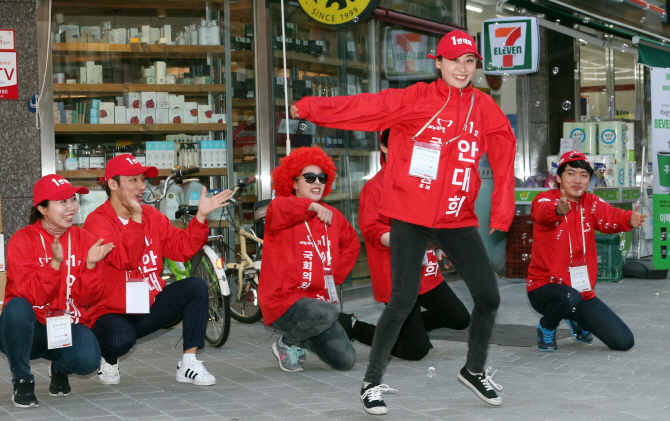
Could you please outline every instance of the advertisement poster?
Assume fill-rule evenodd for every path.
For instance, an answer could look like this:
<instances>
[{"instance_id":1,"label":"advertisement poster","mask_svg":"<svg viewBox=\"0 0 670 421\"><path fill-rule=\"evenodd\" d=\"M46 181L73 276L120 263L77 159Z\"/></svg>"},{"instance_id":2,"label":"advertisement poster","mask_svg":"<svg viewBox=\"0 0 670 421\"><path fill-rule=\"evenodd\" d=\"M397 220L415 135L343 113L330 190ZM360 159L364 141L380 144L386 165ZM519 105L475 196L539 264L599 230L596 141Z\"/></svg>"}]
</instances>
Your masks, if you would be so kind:
<instances>
[{"instance_id":1,"label":"advertisement poster","mask_svg":"<svg viewBox=\"0 0 670 421\"><path fill-rule=\"evenodd\" d=\"M0 52L0 99L18 99L18 86L17 63L17 52Z\"/></svg>"},{"instance_id":2,"label":"advertisement poster","mask_svg":"<svg viewBox=\"0 0 670 421\"><path fill-rule=\"evenodd\" d=\"M386 27L384 33L383 56L385 77L390 80L416 80L435 79L437 75L437 70L435 66L435 59L426 58L428 54L437 49L438 37Z\"/></svg>"},{"instance_id":3,"label":"advertisement poster","mask_svg":"<svg viewBox=\"0 0 670 421\"><path fill-rule=\"evenodd\" d=\"M670 72L665 68L651 68L651 109L652 127L651 132L653 156L652 161L653 177L653 266L657 269L670 269L670 256L668 256L668 247L670 243L668 239L668 231L670 227Z\"/></svg>"},{"instance_id":4,"label":"advertisement poster","mask_svg":"<svg viewBox=\"0 0 670 421\"><path fill-rule=\"evenodd\" d=\"M481 52L485 74L500 75L506 73L510 75L534 73L538 71L539 61L539 25L535 17L510 17L508 18L496 18L483 21L482 28L483 47Z\"/></svg>"}]
</instances>

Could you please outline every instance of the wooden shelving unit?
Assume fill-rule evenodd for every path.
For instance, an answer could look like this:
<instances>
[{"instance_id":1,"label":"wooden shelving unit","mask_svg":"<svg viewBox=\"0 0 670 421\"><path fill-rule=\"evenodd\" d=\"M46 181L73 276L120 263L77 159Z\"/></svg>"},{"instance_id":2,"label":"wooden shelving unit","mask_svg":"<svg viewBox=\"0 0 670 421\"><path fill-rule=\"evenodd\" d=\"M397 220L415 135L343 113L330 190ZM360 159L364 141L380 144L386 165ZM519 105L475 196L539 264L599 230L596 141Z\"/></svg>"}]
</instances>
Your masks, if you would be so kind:
<instances>
[{"instance_id":1,"label":"wooden shelving unit","mask_svg":"<svg viewBox=\"0 0 670 421\"><path fill-rule=\"evenodd\" d=\"M222 131L226 130L226 123L205 123L201 124L55 124L55 134L125 134L148 133L192 133L214 131Z\"/></svg>"},{"instance_id":2,"label":"wooden shelving unit","mask_svg":"<svg viewBox=\"0 0 670 421\"><path fill-rule=\"evenodd\" d=\"M209 93L222 93L227 91L225 85L219 84L162 84L158 85L154 84L116 84L112 83L102 84L58 84L53 84L54 96L61 98L73 96L99 96L121 94L128 92L164 92L180 94L197 95L206 95Z\"/></svg>"},{"instance_id":3,"label":"wooden shelving unit","mask_svg":"<svg viewBox=\"0 0 670 421\"><path fill-rule=\"evenodd\" d=\"M66 62L77 62L93 60L117 60L127 58L204 58L209 54L216 54L221 55L225 53L225 46L173 45L163 45L141 44L136 43L130 44L77 43L56 43L52 45L52 51L54 59Z\"/></svg>"},{"instance_id":4,"label":"wooden shelving unit","mask_svg":"<svg viewBox=\"0 0 670 421\"><path fill-rule=\"evenodd\" d=\"M292 52L287 52L286 58L288 62L294 61L307 65L301 70L305 70L322 73L332 73L334 67L339 67L344 65L344 61L341 59L322 56L316 56ZM346 61L346 67L359 70L369 70L369 64L360 62ZM279 59L283 58L283 50L274 50L275 58Z\"/></svg>"}]
</instances>

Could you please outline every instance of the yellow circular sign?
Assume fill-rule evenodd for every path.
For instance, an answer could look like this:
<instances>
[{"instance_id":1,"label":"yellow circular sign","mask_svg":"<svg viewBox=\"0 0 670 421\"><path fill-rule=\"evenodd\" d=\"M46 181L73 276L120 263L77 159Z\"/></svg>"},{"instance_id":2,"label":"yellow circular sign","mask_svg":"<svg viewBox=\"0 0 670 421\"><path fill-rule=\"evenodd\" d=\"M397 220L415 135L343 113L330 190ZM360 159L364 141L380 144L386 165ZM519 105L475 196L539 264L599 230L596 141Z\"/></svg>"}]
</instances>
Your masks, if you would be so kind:
<instances>
[{"instance_id":1,"label":"yellow circular sign","mask_svg":"<svg viewBox=\"0 0 670 421\"><path fill-rule=\"evenodd\" d=\"M367 18L377 6L381 0L299 0L301 6L308 15L315 20L321 23L334 26L353 24Z\"/></svg>"}]
</instances>

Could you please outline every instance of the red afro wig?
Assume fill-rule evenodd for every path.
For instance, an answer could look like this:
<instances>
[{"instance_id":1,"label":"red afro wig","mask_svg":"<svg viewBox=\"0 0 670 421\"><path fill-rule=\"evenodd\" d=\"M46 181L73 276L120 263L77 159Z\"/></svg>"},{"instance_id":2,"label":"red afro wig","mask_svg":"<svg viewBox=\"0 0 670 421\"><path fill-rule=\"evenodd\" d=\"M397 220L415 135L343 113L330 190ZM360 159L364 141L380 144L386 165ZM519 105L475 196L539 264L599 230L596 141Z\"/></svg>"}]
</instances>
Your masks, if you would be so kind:
<instances>
[{"instance_id":1,"label":"red afro wig","mask_svg":"<svg viewBox=\"0 0 670 421\"><path fill-rule=\"evenodd\" d=\"M291 150L290 155L280 159L280 165L276 167L272 174L273 186L277 196L290 196L293 192L294 178L298 177L304 168L310 165L314 165L319 166L328 177L322 198L326 197L332 190L331 187L336 175L336 168L334 162L324 151L317 147L302 147Z\"/></svg>"}]
</instances>

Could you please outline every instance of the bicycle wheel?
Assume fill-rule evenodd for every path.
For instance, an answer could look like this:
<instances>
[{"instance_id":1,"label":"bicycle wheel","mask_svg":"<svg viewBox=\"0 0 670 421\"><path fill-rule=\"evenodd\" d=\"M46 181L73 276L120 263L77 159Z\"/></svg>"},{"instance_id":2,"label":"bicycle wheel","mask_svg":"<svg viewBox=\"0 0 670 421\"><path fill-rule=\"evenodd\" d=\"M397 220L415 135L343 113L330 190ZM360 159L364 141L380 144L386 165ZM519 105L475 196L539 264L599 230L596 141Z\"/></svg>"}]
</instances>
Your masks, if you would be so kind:
<instances>
[{"instance_id":1,"label":"bicycle wheel","mask_svg":"<svg viewBox=\"0 0 670 421\"><path fill-rule=\"evenodd\" d=\"M208 317L205 337L208 343L215 347L221 347L228 339L230 328L230 298L222 295L214 269L216 262L212 262L207 254L201 249L191 260L191 267L190 276L198 277L204 279L207 283L209 295L208 310Z\"/></svg>"},{"instance_id":2,"label":"bicycle wheel","mask_svg":"<svg viewBox=\"0 0 670 421\"><path fill-rule=\"evenodd\" d=\"M242 293L239 300L237 298L238 288L240 287L238 279L238 272L235 270L228 270L227 272L231 293L231 302L230 307L232 311L231 314L232 318L240 322L250 324L257 322L262 318L262 316L258 300L258 287L254 279L254 274L251 273L243 279L242 289Z\"/></svg>"}]
</instances>

